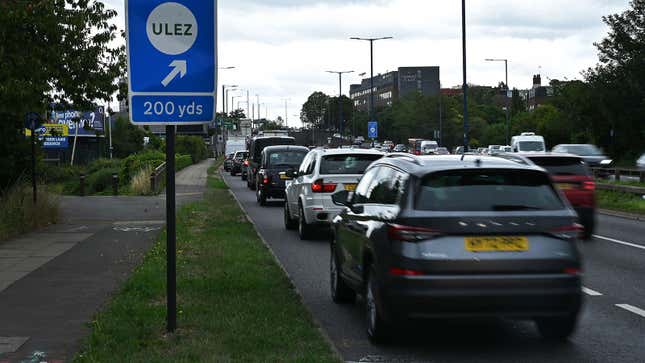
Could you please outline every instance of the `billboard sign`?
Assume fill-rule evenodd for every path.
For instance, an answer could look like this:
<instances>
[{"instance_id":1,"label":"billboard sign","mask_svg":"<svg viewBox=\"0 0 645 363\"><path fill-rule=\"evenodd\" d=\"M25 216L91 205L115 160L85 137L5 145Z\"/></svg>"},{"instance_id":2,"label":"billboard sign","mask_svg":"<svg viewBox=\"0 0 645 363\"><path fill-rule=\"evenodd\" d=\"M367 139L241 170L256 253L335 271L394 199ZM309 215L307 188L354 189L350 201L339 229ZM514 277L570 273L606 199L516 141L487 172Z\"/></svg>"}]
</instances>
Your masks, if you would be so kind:
<instances>
[{"instance_id":1,"label":"billboard sign","mask_svg":"<svg viewBox=\"0 0 645 363\"><path fill-rule=\"evenodd\" d=\"M46 136L44 137L40 137L39 139L41 140L43 149L67 149L69 146L68 137L56 137Z\"/></svg>"},{"instance_id":2,"label":"billboard sign","mask_svg":"<svg viewBox=\"0 0 645 363\"><path fill-rule=\"evenodd\" d=\"M69 136L69 127L65 124L44 124L35 130L35 133L40 136ZM31 136L31 129L25 129L25 136Z\"/></svg>"},{"instance_id":3,"label":"billboard sign","mask_svg":"<svg viewBox=\"0 0 645 363\"><path fill-rule=\"evenodd\" d=\"M73 136L76 135L76 128L77 124L75 121L76 117L80 120L79 125L78 135L87 137L88 136L95 137L97 131L101 133L104 131L105 115L105 107L99 106L92 111L84 112L74 110L58 111L52 111L50 115L50 122L58 124L67 125L69 134Z\"/></svg>"}]
</instances>

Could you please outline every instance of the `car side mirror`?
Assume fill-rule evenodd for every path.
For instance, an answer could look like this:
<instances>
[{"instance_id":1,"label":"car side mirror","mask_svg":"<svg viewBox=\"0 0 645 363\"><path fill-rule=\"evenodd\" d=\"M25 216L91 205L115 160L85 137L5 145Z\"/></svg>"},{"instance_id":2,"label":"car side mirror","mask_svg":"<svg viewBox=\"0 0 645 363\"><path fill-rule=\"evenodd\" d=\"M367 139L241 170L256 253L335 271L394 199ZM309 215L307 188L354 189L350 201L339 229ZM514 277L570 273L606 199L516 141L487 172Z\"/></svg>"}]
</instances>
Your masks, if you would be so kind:
<instances>
[{"instance_id":1,"label":"car side mirror","mask_svg":"<svg viewBox=\"0 0 645 363\"><path fill-rule=\"evenodd\" d=\"M351 201L353 198L353 194L355 193L346 190L342 190L332 195L332 200L335 205L347 207L351 209L353 205L352 205Z\"/></svg>"},{"instance_id":2,"label":"car side mirror","mask_svg":"<svg viewBox=\"0 0 645 363\"><path fill-rule=\"evenodd\" d=\"M284 172L281 172L280 175L284 174L288 179L293 179L297 177L298 176L298 172L294 170L291 169Z\"/></svg>"}]
</instances>

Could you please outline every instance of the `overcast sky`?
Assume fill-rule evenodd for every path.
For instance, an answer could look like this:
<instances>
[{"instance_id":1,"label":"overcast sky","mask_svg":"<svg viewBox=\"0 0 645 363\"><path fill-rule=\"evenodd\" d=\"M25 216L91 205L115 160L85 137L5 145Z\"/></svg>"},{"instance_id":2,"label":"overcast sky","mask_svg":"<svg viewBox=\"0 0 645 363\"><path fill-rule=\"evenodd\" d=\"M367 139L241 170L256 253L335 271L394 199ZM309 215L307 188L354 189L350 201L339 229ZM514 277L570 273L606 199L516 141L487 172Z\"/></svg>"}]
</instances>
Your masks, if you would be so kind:
<instances>
[{"instance_id":1,"label":"overcast sky","mask_svg":"<svg viewBox=\"0 0 645 363\"><path fill-rule=\"evenodd\" d=\"M393 36L394 39L375 43L375 74L393 70L403 66L440 66L442 87L453 87L461 84L461 2L457 0L353 0L219 0L219 66L236 66L236 70L223 70L218 74L220 84L237 84L254 95L259 94L261 103L268 104L269 118L284 117L284 99L289 98L288 118L292 127L302 104L313 91L321 91L333 95L338 95L338 78L325 70L355 70L355 74L346 75L343 80L343 94L348 93L350 83L360 83L359 73L369 72L369 43L349 40L350 36ZM485 63L484 58L509 58L509 83L511 87L530 88L533 74L541 73L544 84L551 78L581 78L580 72L597 63L597 52L593 43L602 39L607 32L601 16L623 11L629 7L629 0L467 0L468 83L494 86L504 78L503 63ZM124 27L124 0L104 0L119 12L118 25Z\"/></svg>"}]
</instances>

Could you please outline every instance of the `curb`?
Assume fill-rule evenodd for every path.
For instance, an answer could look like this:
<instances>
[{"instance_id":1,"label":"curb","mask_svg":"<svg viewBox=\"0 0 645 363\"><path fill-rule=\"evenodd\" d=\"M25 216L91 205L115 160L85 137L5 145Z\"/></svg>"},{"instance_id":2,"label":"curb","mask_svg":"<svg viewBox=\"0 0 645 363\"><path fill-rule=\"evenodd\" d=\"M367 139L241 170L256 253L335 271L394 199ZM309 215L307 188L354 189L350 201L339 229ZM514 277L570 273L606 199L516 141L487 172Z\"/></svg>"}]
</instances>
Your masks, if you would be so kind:
<instances>
[{"instance_id":1,"label":"curb","mask_svg":"<svg viewBox=\"0 0 645 363\"><path fill-rule=\"evenodd\" d=\"M262 235L258 231L256 225L250 217L242 204L235 194L232 191L228 182L222 173L221 168L218 173L228 188L229 194L233 197L244 214L249 223L253 226L256 234L273 257L275 261L284 273L285 274L297 295L301 303L305 308L309 314L317 329L321 334L323 338L331 348L333 352L341 362L343 362L342 355L331 338L324 329L309 307L304 302L303 296L297 288L291 276Z\"/></svg>"},{"instance_id":2,"label":"curb","mask_svg":"<svg viewBox=\"0 0 645 363\"><path fill-rule=\"evenodd\" d=\"M616 211L603 209L599 209L598 212L599 214L616 217L621 218L638 221L645 221L645 215L623 212Z\"/></svg>"}]
</instances>

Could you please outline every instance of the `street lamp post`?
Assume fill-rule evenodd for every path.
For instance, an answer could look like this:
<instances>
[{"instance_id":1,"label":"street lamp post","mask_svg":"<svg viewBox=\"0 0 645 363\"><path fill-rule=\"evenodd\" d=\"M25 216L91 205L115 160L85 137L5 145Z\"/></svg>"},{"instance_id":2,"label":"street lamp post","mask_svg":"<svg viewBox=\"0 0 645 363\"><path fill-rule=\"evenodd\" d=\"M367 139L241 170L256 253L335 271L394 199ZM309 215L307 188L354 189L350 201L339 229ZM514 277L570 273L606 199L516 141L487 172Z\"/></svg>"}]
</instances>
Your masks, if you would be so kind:
<instances>
[{"instance_id":1,"label":"street lamp post","mask_svg":"<svg viewBox=\"0 0 645 363\"><path fill-rule=\"evenodd\" d=\"M354 40L369 41L370 43L370 102L370 118L372 122L375 118L374 111L374 81L373 50L373 45L374 41L392 39L393 37L368 38L367 38L351 37L350 39Z\"/></svg>"},{"instance_id":2,"label":"street lamp post","mask_svg":"<svg viewBox=\"0 0 645 363\"><path fill-rule=\"evenodd\" d=\"M341 145L344 139L343 136L343 121L342 98L342 75L345 74L353 73L355 71L351 70L353 71L326 71L327 73L338 74L339 78L339 97L338 101L339 117L338 121L339 123L339 132L341 136Z\"/></svg>"},{"instance_id":3,"label":"street lamp post","mask_svg":"<svg viewBox=\"0 0 645 363\"><path fill-rule=\"evenodd\" d=\"M464 153L468 151L469 137L468 115L467 94L468 90L467 79L467 66L466 59L467 61L466 40L466 17L465 0L462 0L462 49L463 53L462 57L463 69L463 100L464 122L463 126L464 130Z\"/></svg>"},{"instance_id":4,"label":"street lamp post","mask_svg":"<svg viewBox=\"0 0 645 363\"><path fill-rule=\"evenodd\" d=\"M285 106L285 127L288 128L288 101L290 100L289 98L285 98L284 100Z\"/></svg>"},{"instance_id":5,"label":"street lamp post","mask_svg":"<svg viewBox=\"0 0 645 363\"><path fill-rule=\"evenodd\" d=\"M508 59L494 59L490 58L484 60L491 62L504 62L505 66L505 100L506 130L505 135L506 145L509 145L510 128L509 105L509 101L508 92L510 89L508 83Z\"/></svg>"},{"instance_id":6,"label":"street lamp post","mask_svg":"<svg viewBox=\"0 0 645 363\"><path fill-rule=\"evenodd\" d=\"M227 93L229 89L234 89L239 86L235 85L222 85L222 111L225 115L227 112L227 103L228 97Z\"/></svg>"}]
</instances>

